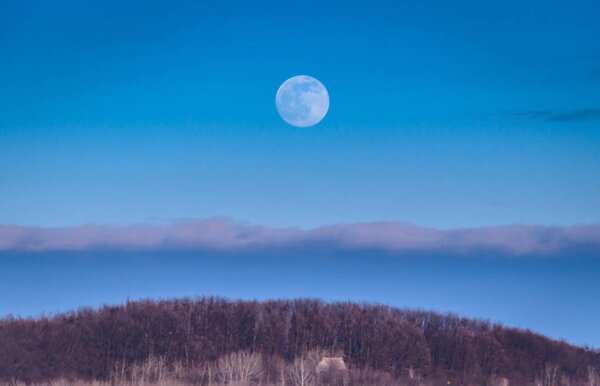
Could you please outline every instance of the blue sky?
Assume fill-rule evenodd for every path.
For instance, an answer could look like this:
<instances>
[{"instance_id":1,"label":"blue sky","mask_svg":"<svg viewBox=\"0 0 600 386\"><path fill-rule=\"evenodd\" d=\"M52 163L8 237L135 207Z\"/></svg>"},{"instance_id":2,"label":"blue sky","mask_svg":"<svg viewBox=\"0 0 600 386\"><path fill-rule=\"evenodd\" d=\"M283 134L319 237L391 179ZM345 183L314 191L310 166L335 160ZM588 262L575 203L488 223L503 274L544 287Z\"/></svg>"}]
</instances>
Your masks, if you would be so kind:
<instances>
[{"instance_id":1,"label":"blue sky","mask_svg":"<svg viewBox=\"0 0 600 386\"><path fill-rule=\"evenodd\" d=\"M306 297L318 297L329 300L373 301L403 307L420 308L454 312L462 316L484 318L510 326L525 328L576 344L600 347L600 335L597 327L600 322L600 310L598 306L600 258L570 253L567 258L507 258L501 255L471 256L467 258L445 254L437 255L408 255L363 251L339 253L333 250L300 249L292 251L251 253L183 252L84 252L24 253L0 252L0 267L4 280L0 281L0 314L38 315L43 311L48 314L74 309L80 306L98 306L102 304L120 304L128 299L213 295L247 299L264 299Z\"/></svg>"},{"instance_id":2,"label":"blue sky","mask_svg":"<svg viewBox=\"0 0 600 386\"><path fill-rule=\"evenodd\" d=\"M71 227L83 224L123 224L221 216L268 226L311 228L335 223L399 221L441 229L518 224L565 226L600 223L600 6L597 1L505 1L501 2L383 1L274 1L270 2L194 1L42 1L31 4L3 0L0 11L0 225ZM600 276L597 249L576 255L554 252L551 258L524 257L490 260L472 252L468 260L437 257L406 266L377 252L379 267L364 279L354 263L319 293L288 280L272 286L249 283L226 284L226 270L199 251L197 261L178 257L175 266L165 270L168 252L141 274L139 282L108 288L88 284L86 277L117 281L140 267L121 268L115 260L79 259L72 251L53 265L57 252L15 252L0 258L1 292L12 296L0 300L0 314L37 312L122 301L126 296L175 296L205 293L239 296L318 295L327 298L357 298L465 313L528 327L578 343L588 342L600 347L600 336L589 327L600 324L600 315L590 308L600 289L591 278ZM274 96L282 81L299 74L314 76L327 87L331 102L327 116L317 126L296 129L279 118ZM178 264L214 273L214 282L180 287L174 273L159 281L158 272L176 272ZM394 271L420 289L438 277L441 284L411 298L399 295L405 287L392 283ZM516 277L515 291L501 297L497 279ZM565 273L564 293L554 293L560 274ZM552 300L558 297L567 313L558 315ZM344 278L366 283L351 291ZM257 266L269 272L269 262L257 257ZM31 294L42 291L50 298L36 301ZM230 265L241 275L246 265ZM55 275L67 275L64 281L53 282ZM284 264L272 275L291 269ZM480 299L468 297L481 288ZM532 298L517 296L532 290ZM180 283L194 283L191 276Z\"/></svg>"},{"instance_id":3,"label":"blue sky","mask_svg":"<svg viewBox=\"0 0 600 386\"><path fill-rule=\"evenodd\" d=\"M12 224L58 226L88 223L126 223L151 219L202 218L222 215L274 226L296 225L308 227L343 221L399 220L445 228L513 223L571 224L597 222L600 216L600 45L599 6L594 2L515 2L447 4L443 2L326 2L139 2L49 1L30 6L4 1L0 13L0 84L0 222ZM291 127L279 118L274 103L275 92L285 78L304 73L323 81L330 94L330 112L318 126L302 129Z\"/></svg>"}]
</instances>

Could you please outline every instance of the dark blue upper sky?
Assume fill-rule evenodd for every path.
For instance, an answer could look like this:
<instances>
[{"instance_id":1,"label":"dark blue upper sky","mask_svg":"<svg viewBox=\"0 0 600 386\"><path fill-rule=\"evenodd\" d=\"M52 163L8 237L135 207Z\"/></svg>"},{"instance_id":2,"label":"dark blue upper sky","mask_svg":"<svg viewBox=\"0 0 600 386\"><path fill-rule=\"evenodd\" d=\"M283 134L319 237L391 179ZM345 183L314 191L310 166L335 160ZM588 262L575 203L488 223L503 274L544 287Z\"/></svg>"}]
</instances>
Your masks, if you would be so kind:
<instances>
[{"instance_id":1,"label":"dark blue upper sky","mask_svg":"<svg viewBox=\"0 0 600 386\"><path fill-rule=\"evenodd\" d=\"M168 2L76 1L43 1L32 4L4 1L0 9L0 223L57 226L95 222L124 223L154 219L226 215L265 224L311 226L344 221L400 220L443 228L512 223L574 224L600 221L600 5L595 1L567 2L540 1L466 2L421 1L389 2L286 2L172 1ZM330 93L330 111L321 124L300 130L281 121L274 106L275 91L286 78L305 73L322 81Z\"/></svg>"}]
</instances>

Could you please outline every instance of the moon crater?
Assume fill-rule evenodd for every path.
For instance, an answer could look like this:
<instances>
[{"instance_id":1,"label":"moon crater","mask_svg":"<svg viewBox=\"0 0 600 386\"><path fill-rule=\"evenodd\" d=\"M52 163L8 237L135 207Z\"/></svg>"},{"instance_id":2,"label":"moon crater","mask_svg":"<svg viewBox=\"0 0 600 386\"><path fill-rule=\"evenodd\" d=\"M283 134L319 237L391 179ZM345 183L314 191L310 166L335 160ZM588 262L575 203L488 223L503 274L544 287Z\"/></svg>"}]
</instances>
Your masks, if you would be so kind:
<instances>
[{"instance_id":1,"label":"moon crater","mask_svg":"<svg viewBox=\"0 0 600 386\"><path fill-rule=\"evenodd\" d=\"M329 107L329 96L327 91L323 84L316 79L312 77L304 75L299 75L286 80L279 88L276 95L276 107L282 119L293 126L302 127L307 127L312 126L318 123L323 119L327 112Z\"/></svg>"}]
</instances>

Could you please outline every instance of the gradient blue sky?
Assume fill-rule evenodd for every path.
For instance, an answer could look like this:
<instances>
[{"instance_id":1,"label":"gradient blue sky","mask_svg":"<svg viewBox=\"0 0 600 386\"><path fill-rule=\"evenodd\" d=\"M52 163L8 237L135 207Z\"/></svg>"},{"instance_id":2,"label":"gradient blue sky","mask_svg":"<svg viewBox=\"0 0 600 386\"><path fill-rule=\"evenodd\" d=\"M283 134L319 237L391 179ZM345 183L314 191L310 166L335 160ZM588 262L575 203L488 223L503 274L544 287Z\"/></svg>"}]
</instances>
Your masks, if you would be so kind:
<instances>
[{"instance_id":1,"label":"gradient blue sky","mask_svg":"<svg viewBox=\"0 0 600 386\"><path fill-rule=\"evenodd\" d=\"M600 218L600 7L597 2L508 1L498 2L229 2L39 1L34 5L8 1L0 4L0 223L55 226L89 223L125 223L150 219L201 218L222 215L274 226L294 225L306 227L345 221L401 220L441 228L519 223L568 224L597 222ZM291 127L279 118L274 103L275 91L284 80L296 74L310 74L325 83L331 98L330 112L318 126L305 129Z\"/></svg>"},{"instance_id":2,"label":"gradient blue sky","mask_svg":"<svg viewBox=\"0 0 600 386\"><path fill-rule=\"evenodd\" d=\"M326 224L396 220L442 229L511 224L575 225L600 223L600 4L596 1L505 1L499 2L391 1L238 1L79 1L0 2L0 224L54 227L88 224L124 224L226 215L266 226L311 228ZM264 255L223 257L206 252L118 251L109 256L90 252L0 251L0 315L12 313L28 315L132 298L212 294L236 297L322 296L327 299L363 299L484 317L599 347L600 254L599 250L548 256L489 256L473 252L465 256L397 256L379 251L271 251ZM277 114L274 95L282 81L299 74L314 76L328 88L331 106L324 120L312 128L298 128L286 124Z\"/></svg>"}]
</instances>

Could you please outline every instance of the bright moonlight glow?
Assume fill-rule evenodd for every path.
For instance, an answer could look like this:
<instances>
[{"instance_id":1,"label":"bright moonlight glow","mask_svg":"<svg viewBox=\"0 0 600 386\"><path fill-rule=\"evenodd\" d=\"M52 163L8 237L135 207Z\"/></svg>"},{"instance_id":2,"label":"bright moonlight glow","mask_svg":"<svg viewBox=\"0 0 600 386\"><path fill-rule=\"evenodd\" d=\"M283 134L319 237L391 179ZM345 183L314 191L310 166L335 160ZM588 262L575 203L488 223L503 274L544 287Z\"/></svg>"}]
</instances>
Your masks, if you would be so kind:
<instances>
[{"instance_id":1,"label":"bright moonlight glow","mask_svg":"<svg viewBox=\"0 0 600 386\"><path fill-rule=\"evenodd\" d=\"M299 75L286 80L279 88L276 95L276 106L279 113L283 120L294 126L301 127L307 127L315 125L322 120L328 111L329 103L329 96L323 84L316 79L309 76Z\"/></svg>"}]
</instances>

